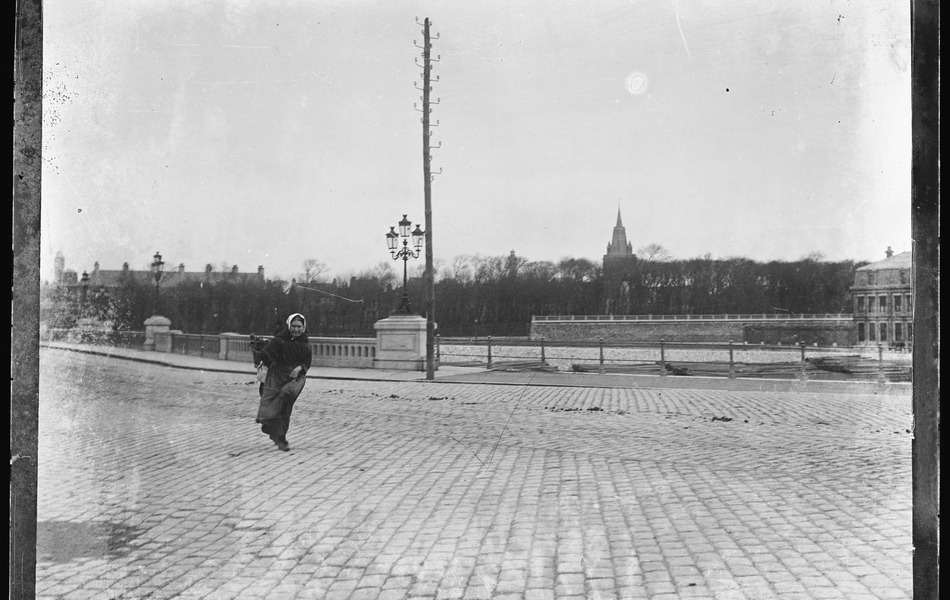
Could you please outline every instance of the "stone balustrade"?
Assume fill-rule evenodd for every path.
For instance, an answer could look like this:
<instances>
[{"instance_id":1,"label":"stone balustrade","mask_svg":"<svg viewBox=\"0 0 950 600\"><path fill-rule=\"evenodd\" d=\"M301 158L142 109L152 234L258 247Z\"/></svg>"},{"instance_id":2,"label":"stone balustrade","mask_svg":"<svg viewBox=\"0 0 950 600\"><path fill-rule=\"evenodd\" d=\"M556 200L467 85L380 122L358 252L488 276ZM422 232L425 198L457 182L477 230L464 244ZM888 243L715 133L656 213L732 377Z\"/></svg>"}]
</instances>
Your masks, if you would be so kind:
<instances>
[{"instance_id":1,"label":"stone balustrade","mask_svg":"<svg viewBox=\"0 0 950 600\"><path fill-rule=\"evenodd\" d=\"M84 329L54 329L46 327L41 330L41 340L46 341L59 341L100 345L110 345L140 348L146 350L211 358L252 364L251 335L225 332L218 335L191 334L176 330L165 330L153 328L148 339L144 332L112 332L92 334ZM390 363L380 364L377 358L378 339L374 337L352 338L322 337L309 337L313 357L311 366L320 367L361 368L401 368ZM271 336L258 336L266 340Z\"/></svg>"},{"instance_id":2,"label":"stone balustrade","mask_svg":"<svg viewBox=\"0 0 950 600\"><path fill-rule=\"evenodd\" d=\"M312 366L352 368L373 368L376 355L376 338L355 338L309 337L313 357ZM213 336L218 342L218 359L225 360L252 362L252 354L250 346L250 336L232 333L223 333L219 336Z\"/></svg>"}]
</instances>

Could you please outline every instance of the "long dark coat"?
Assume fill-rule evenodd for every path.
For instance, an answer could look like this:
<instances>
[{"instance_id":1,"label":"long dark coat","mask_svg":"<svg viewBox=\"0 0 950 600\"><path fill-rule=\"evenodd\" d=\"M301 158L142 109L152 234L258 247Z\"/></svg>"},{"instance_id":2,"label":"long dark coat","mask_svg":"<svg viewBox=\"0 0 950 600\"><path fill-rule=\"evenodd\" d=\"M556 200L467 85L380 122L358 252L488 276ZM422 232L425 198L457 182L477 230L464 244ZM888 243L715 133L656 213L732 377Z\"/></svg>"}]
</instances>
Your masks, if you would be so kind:
<instances>
[{"instance_id":1,"label":"long dark coat","mask_svg":"<svg viewBox=\"0 0 950 600\"><path fill-rule=\"evenodd\" d=\"M256 421L262 425L262 431L281 440L287 433L294 404L305 384L307 372L311 366L312 356L308 336L304 333L296 338L292 338L288 329L284 329L255 354L268 369L266 378L260 387L260 403ZM290 373L298 365L302 370L296 378L291 377Z\"/></svg>"}]
</instances>

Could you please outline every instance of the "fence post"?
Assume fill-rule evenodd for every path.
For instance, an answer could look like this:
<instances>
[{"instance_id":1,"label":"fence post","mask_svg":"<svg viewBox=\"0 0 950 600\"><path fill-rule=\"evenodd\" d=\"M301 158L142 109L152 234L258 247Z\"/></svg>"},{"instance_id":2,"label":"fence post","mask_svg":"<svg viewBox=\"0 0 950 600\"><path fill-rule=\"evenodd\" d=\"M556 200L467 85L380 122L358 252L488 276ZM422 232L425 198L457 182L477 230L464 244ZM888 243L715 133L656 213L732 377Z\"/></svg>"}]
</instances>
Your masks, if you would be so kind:
<instances>
[{"instance_id":1,"label":"fence post","mask_svg":"<svg viewBox=\"0 0 950 600\"><path fill-rule=\"evenodd\" d=\"M801 369L800 378L803 382L807 380L806 361L805 356L806 348L806 344L803 339L800 343L801 349L801 354L800 363Z\"/></svg>"},{"instance_id":2,"label":"fence post","mask_svg":"<svg viewBox=\"0 0 950 600\"><path fill-rule=\"evenodd\" d=\"M733 340L729 340L729 365L728 378L733 379L736 377L734 363Z\"/></svg>"},{"instance_id":3,"label":"fence post","mask_svg":"<svg viewBox=\"0 0 950 600\"><path fill-rule=\"evenodd\" d=\"M492 367L492 361L491 340L491 336L487 336L487 365L490 370Z\"/></svg>"},{"instance_id":4,"label":"fence post","mask_svg":"<svg viewBox=\"0 0 950 600\"><path fill-rule=\"evenodd\" d=\"M541 355L541 364L544 365L546 364L544 337L542 336L540 337Z\"/></svg>"},{"instance_id":5,"label":"fence post","mask_svg":"<svg viewBox=\"0 0 950 600\"><path fill-rule=\"evenodd\" d=\"M599 373L604 374L604 351L603 340L602 336L599 340L599 345L600 349L599 354Z\"/></svg>"},{"instance_id":6,"label":"fence post","mask_svg":"<svg viewBox=\"0 0 950 600\"><path fill-rule=\"evenodd\" d=\"M661 338L660 343L660 376L663 377L667 376L666 370L665 355L664 346L665 340Z\"/></svg>"}]
</instances>

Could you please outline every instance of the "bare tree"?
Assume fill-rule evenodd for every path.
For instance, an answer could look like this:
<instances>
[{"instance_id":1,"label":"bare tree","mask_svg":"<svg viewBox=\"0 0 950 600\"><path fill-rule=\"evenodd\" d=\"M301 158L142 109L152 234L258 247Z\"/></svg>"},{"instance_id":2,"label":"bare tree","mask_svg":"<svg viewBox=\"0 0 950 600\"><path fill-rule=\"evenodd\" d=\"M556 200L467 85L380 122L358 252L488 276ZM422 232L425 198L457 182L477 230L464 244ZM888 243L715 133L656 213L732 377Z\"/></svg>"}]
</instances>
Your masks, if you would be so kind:
<instances>
[{"instance_id":1,"label":"bare tree","mask_svg":"<svg viewBox=\"0 0 950 600\"><path fill-rule=\"evenodd\" d=\"M471 280L473 270L472 263L475 261L473 255L463 254L454 257L451 261L451 278L461 282L466 282Z\"/></svg>"},{"instance_id":2,"label":"bare tree","mask_svg":"<svg viewBox=\"0 0 950 600\"><path fill-rule=\"evenodd\" d=\"M417 262L412 262L408 268L408 278L423 278L425 274L425 264Z\"/></svg>"},{"instance_id":3,"label":"bare tree","mask_svg":"<svg viewBox=\"0 0 950 600\"><path fill-rule=\"evenodd\" d=\"M378 263L369 270L369 276L376 278L381 286L384 287L395 282L396 278L396 274L392 263L383 261Z\"/></svg>"},{"instance_id":4,"label":"bare tree","mask_svg":"<svg viewBox=\"0 0 950 600\"><path fill-rule=\"evenodd\" d=\"M598 265L587 259L563 258L557 265L558 275L562 278L579 281L590 281L597 275Z\"/></svg>"},{"instance_id":5,"label":"bare tree","mask_svg":"<svg viewBox=\"0 0 950 600\"><path fill-rule=\"evenodd\" d=\"M519 271L519 274L524 277L529 277L546 282L553 280L558 271L557 265L550 261L535 261L533 262L526 262Z\"/></svg>"},{"instance_id":6,"label":"bare tree","mask_svg":"<svg viewBox=\"0 0 950 600\"><path fill-rule=\"evenodd\" d=\"M490 256L474 255L475 265L474 277L476 282L480 282L495 281L502 277L506 271L507 256Z\"/></svg>"},{"instance_id":7,"label":"bare tree","mask_svg":"<svg viewBox=\"0 0 950 600\"><path fill-rule=\"evenodd\" d=\"M433 260L433 271L434 282L437 284L443 280L451 277L451 268L448 262L445 259L435 258Z\"/></svg>"},{"instance_id":8,"label":"bare tree","mask_svg":"<svg viewBox=\"0 0 950 600\"><path fill-rule=\"evenodd\" d=\"M323 275L329 271L328 267L323 263L315 259L307 259L302 263L303 270L300 274L298 283L305 284L319 283L323 281Z\"/></svg>"},{"instance_id":9,"label":"bare tree","mask_svg":"<svg viewBox=\"0 0 950 600\"><path fill-rule=\"evenodd\" d=\"M637 252L638 256L643 260L649 262L663 262L671 259L671 255L664 247L657 243L651 243L638 249Z\"/></svg>"}]
</instances>

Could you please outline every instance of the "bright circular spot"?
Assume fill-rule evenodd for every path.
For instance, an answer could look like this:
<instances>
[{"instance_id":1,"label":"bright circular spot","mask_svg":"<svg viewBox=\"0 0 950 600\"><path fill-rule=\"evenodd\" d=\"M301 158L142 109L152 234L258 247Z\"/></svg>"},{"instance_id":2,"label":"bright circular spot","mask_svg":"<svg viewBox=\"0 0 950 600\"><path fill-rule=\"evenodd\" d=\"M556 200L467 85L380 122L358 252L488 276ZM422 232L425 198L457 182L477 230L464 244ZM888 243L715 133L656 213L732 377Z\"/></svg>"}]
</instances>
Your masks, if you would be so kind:
<instances>
[{"instance_id":1,"label":"bright circular spot","mask_svg":"<svg viewBox=\"0 0 950 600\"><path fill-rule=\"evenodd\" d=\"M632 94L639 94L646 91L648 82L646 75L636 72L630 75L627 79L626 84L628 91Z\"/></svg>"}]
</instances>

